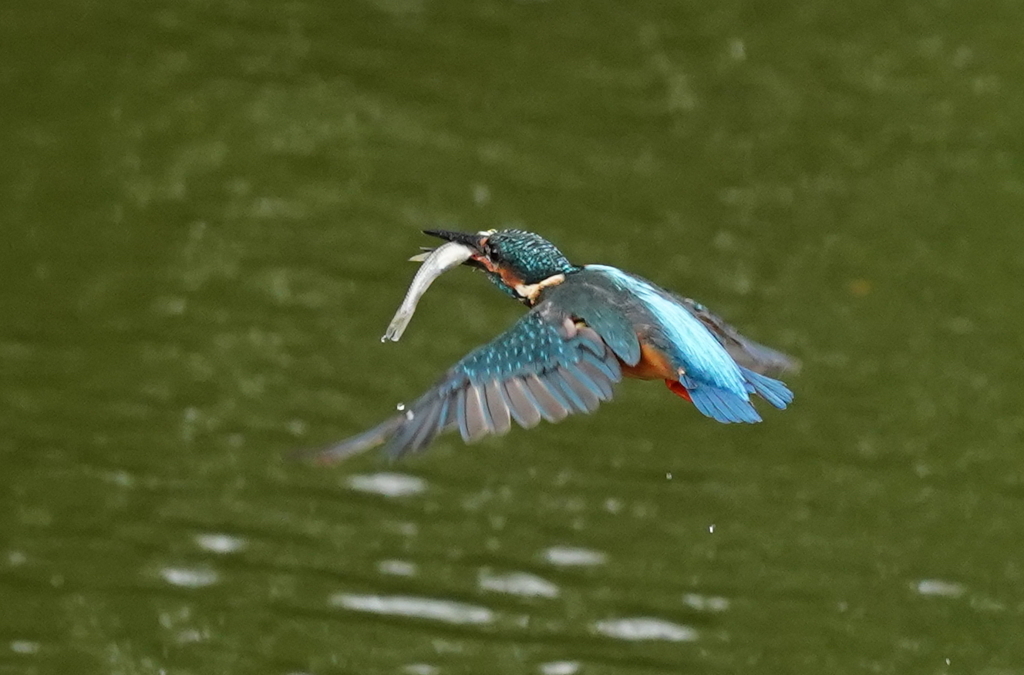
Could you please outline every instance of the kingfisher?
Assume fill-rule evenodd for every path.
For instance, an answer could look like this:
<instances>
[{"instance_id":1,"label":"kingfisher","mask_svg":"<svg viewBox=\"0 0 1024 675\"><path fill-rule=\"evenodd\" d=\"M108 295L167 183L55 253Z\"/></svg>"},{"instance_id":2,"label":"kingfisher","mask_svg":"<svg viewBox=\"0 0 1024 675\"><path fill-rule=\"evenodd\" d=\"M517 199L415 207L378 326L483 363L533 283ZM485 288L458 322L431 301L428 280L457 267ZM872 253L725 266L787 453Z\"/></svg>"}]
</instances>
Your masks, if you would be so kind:
<instances>
[{"instance_id":1,"label":"kingfisher","mask_svg":"<svg viewBox=\"0 0 1024 675\"><path fill-rule=\"evenodd\" d=\"M514 422L527 430L542 421L557 422L574 413L591 413L613 396L614 386L624 377L664 381L670 391L692 404L700 413L722 423L755 423L762 420L751 399L756 396L778 409L786 409L794 396L784 383L767 375L796 368L795 359L747 338L701 304L664 289L643 278L603 264L575 265L549 241L534 233L514 228L470 233L424 229L425 234L459 245L464 252L461 264L480 270L500 289L530 310L497 338L471 352L446 371L430 389L377 426L317 452L319 462L335 461L383 444L392 458L424 450L439 433L456 429L468 444L490 435L506 434ZM412 259L424 260L427 253Z\"/></svg>"}]
</instances>

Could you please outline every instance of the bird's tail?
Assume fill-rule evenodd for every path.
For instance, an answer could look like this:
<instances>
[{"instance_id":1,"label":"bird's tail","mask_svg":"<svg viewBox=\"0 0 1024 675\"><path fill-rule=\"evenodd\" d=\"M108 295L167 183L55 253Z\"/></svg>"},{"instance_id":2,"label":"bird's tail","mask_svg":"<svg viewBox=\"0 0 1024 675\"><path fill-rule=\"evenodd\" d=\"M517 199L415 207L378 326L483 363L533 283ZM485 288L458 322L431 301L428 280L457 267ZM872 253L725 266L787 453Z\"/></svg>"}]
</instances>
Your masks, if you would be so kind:
<instances>
[{"instance_id":1,"label":"bird's tail","mask_svg":"<svg viewBox=\"0 0 1024 675\"><path fill-rule=\"evenodd\" d=\"M784 409L792 402L794 395L783 382L757 373L749 369L741 367L741 371L746 381L750 393L756 393L778 409Z\"/></svg>"}]
</instances>

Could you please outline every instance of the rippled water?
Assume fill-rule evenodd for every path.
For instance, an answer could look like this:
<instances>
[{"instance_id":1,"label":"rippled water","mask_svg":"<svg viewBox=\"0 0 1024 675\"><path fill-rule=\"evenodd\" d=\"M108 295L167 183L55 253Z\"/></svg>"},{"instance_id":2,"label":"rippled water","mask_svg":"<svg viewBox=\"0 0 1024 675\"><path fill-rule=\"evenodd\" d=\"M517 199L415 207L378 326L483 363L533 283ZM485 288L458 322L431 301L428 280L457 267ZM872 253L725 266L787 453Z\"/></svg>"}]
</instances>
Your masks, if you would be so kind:
<instances>
[{"instance_id":1,"label":"rippled water","mask_svg":"<svg viewBox=\"0 0 1024 675\"><path fill-rule=\"evenodd\" d=\"M55 4L9 3L0 10L0 506L0 673L409 673L618 673L745 672L1024 673L1024 488L1020 280L1024 271L1024 170L1019 159L1024 80L1019 46L1022 11L1013 3L869 5L513 2L442 3L431 1L134 4L59 0ZM465 447L452 437L397 465L371 455L329 470L286 460L291 450L321 445L367 427L422 390L449 364L511 323L523 311L469 270L452 271L431 288L400 344L378 342L416 267L406 262L430 225L469 230L520 225L548 235L575 261L615 264L705 302L756 338L801 357L794 407L750 428L712 424L657 384L628 382L598 414Z\"/></svg>"}]
</instances>

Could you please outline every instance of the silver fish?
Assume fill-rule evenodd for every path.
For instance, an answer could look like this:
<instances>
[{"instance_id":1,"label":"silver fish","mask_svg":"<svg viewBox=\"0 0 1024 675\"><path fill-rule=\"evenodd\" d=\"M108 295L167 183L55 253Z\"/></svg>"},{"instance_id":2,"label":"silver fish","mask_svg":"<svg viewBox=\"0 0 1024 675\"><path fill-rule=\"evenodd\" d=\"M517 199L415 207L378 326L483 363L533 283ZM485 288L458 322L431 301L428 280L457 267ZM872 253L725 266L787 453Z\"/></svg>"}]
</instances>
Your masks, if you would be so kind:
<instances>
[{"instance_id":1,"label":"silver fish","mask_svg":"<svg viewBox=\"0 0 1024 675\"><path fill-rule=\"evenodd\" d=\"M400 338L412 317L419 301L434 280L444 273L468 260L476 252L471 248L457 242L448 242L431 251L414 256L409 260L423 263L417 272L400 307L399 307L380 342L391 340L397 342Z\"/></svg>"}]
</instances>

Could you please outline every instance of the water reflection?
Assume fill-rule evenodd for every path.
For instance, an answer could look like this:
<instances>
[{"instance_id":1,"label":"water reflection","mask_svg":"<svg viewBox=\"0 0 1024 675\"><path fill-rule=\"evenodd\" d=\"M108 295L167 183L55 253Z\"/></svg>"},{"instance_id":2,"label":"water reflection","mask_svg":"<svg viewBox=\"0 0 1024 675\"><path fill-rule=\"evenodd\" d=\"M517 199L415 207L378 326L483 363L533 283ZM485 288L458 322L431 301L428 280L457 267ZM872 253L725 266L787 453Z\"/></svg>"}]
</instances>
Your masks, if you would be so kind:
<instances>
[{"instance_id":1,"label":"water reflection","mask_svg":"<svg viewBox=\"0 0 1024 675\"><path fill-rule=\"evenodd\" d=\"M167 567L159 570L159 574L169 584L176 586L188 588L200 588L213 585L217 583L219 579L219 575L215 570L204 568Z\"/></svg>"},{"instance_id":2,"label":"water reflection","mask_svg":"<svg viewBox=\"0 0 1024 675\"><path fill-rule=\"evenodd\" d=\"M245 540L240 537L219 533L207 533L195 535L195 542L201 549L218 554L226 554L238 552L246 546Z\"/></svg>"},{"instance_id":3,"label":"water reflection","mask_svg":"<svg viewBox=\"0 0 1024 675\"><path fill-rule=\"evenodd\" d=\"M417 565L413 562L401 560L382 560L377 563L377 569L381 574L397 576L414 576L417 572Z\"/></svg>"},{"instance_id":4,"label":"water reflection","mask_svg":"<svg viewBox=\"0 0 1024 675\"><path fill-rule=\"evenodd\" d=\"M579 547L559 546L553 546L543 551L543 557L553 565L564 567L587 566L594 566L604 564L608 556L602 552Z\"/></svg>"},{"instance_id":5,"label":"water reflection","mask_svg":"<svg viewBox=\"0 0 1024 675\"><path fill-rule=\"evenodd\" d=\"M479 587L483 590L526 597L536 597L553 598L558 597L560 592L558 587L553 583L535 575L523 572L514 572L503 574L497 574L488 570L481 570L479 577Z\"/></svg>"},{"instance_id":6,"label":"water reflection","mask_svg":"<svg viewBox=\"0 0 1024 675\"><path fill-rule=\"evenodd\" d=\"M442 672L440 667L434 665L422 663L406 664L401 671L407 675L437 675Z\"/></svg>"},{"instance_id":7,"label":"water reflection","mask_svg":"<svg viewBox=\"0 0 1024 675\"><path fill-rule=\"evenodd\" d=\"M367 475L351 475L346 481L349 488L356 491L379 494L388 497L398 497L414 495L424 492L428 487L423 479L407 474L388 472L380 472Z\"/></svg>"},{"instance_id":8,"label":"water reflection","mask_svg":"<svg viewBox=\"0 0 1024 675\"><path fill-rule=\"evenodd\" d=\"M574 675L579 672L581 668L581 664L576 661L553 661L540 664L538 669L541 675Z\"/></svg>"},{"instance_id":9,"label":"water reflection","mask_svg":"<svg viewBox=\"0 0 1024 675\"><path fill-rule=\"evenodd\" d=\"M683 595L682 601L687 606L698 611L717 612L722 612L727 610L730 604L727 598L716 596L706 596L694 593L688 593Z\"/></svg>"},{"instance_id":10,"label":"water reflection","mask_svg":"<svg viewBox=\"0 0 1024 675\"><path fill-rule=\"evenodd\" d=\"M449 600L407 596L364 595L344 593L332 595L329 601L331 605L351 610L378 614L427 619L454 624L487 624L494 622L494 614L490 609Z\"/></svg>"},{"instance_id":11,"label":"water reflection","mask_svg":"<svg viewBox=\"0 0 1024 675\"><path fill-rule=\"evenodd\" d=\"M935 596L951 598L958 598L964 595L966 590L961 584L939 579L923 579L916 583L916 589L919 594L926 596Z\"/></svg>"},{"instance_id":12,"label":"water reflection","mask_svg":"<svg viewBox=\"0 0 1024 675\"><path fill-rule=\"evenodd\" d=\"M27 655L35 654L39 651L41 647L40 643L26 640L14 640L9 643L9 647L11 651L18 654Z\"/></svg>"},{"instance_id":13,"label":"water reflection","mask_svg":"<svg viewBox=\"0 0 1024 675\"><path fill-rule=\"evenodd\" d=\"M675 642L686 642L698 640L698 634L696 630L690 627L673 623L662 619L647 617L630 617L632 618L608 619L599 621L594 624L594 630L603 635L620 640L635 641L661 640Z\"/></svg>"}]
</instances>

